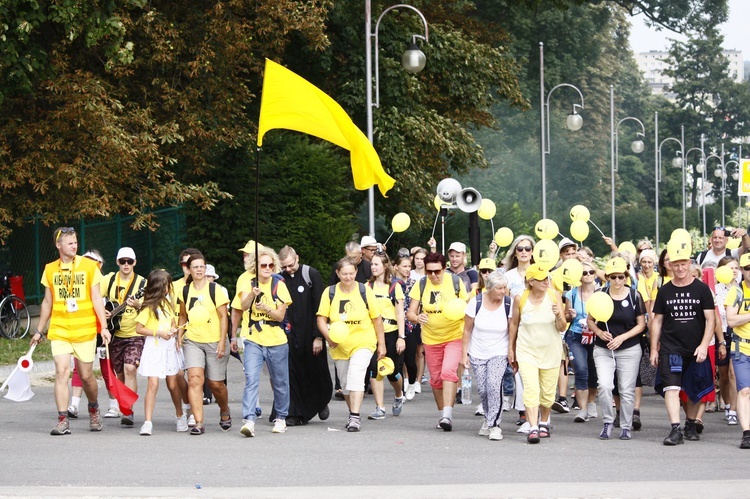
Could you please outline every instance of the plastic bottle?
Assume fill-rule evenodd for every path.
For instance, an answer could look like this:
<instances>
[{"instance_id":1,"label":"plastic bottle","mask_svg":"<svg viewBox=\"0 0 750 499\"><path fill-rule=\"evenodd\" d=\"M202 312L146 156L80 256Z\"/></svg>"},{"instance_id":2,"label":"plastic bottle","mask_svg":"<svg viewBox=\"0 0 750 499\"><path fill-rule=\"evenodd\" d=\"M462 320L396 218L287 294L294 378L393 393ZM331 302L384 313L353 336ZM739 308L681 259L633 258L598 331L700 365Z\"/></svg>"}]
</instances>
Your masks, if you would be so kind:
<instances>
[{"instance_id":1,"label":"plastic bottle","mask_svg":"<svg viewBox=\"0 0 750 499\"><path fill-rule=\"evenodd\" d=\"M468 369L463 372L461 383L461 403L466 405L472 403L472 398L471 394L472 386L472 380L471 375Z\"/></svg>"}]
</instances>

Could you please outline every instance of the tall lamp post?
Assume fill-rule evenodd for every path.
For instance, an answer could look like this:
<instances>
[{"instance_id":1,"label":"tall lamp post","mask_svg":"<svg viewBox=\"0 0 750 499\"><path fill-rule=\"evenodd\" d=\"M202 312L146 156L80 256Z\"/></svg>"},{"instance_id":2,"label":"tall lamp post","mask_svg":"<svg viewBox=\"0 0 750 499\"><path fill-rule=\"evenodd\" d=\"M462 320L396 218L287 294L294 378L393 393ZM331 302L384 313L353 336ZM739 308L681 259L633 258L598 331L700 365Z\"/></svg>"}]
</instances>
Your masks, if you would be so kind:
<instances>
[{"instance_id":1,"label":"tall lamp post","mask_svg":"<svg viewBox=\"0 0 750 499\"><path fill-rule=\"evenodd\" d=\"M550 138L549 123L549 99L552 93L557 89L561 87L569 87L575 89L578 93L581 100L581 105L573 104L573 109L571 114L567 117L566 124L567 128L573 131L579 130L582 126L583 122L582 118L577 112L577 108L584 109L584 99L581 91L575 85L564 83L558 85L553 88L545 95L544 62L544 54L543 43L539 42L540 56L540 104L541 126L541 173L542 195L542 218L546 218L546 155L550 153L549 136Z\"/></svg>"},{"instance_id":2,"label":"tall lamp post","mask_svg":"<svg viewBox=\"0 0 750 499\"><path fill-rule=\"evenodd\" d=\"M681 147L678 151L683 156L681 157L676 155L672 162L673 166L678 167L682 167L682 158L684 155L684 142L681 141L675 138L666 138L660 142L658 139L658 112L655 113L655 144L659 144L655 152L655 210L656 232L655 238L657 248L659 244L659 184L661 181L661 162L662 158L661 153L661 149L664 143L672 141L677 143ZM684 202L684 177L683 179L683 204ZM684 217L683 219L683 229L684 227Z\"/></svg>"},{"instance_id":3,"label":"tall lamp post","mask_svg":"<svg viewBox=\"0 0 750 499\"><path fill-rule=\"evenodd\" d=\"M687 164L689 155L691 152L696 151L701 153L701 159L694 169L695 172L701 174L701 200L703 224L703 234L706 235L706 224L705 201L705 187L707 182L706 173L706 167L705 163L706 159L704 149L703 151L704 137L702 133L701 138L701 148L692 148L685 152L685 161Z\"/></svg>"},{"instance_id":4,"label":"tall lamp post","mask_svg":"<svg viewBox=\"0 0 750 499\"><path fill-rule=\"evenodd\" d=\"M386 8L378 17L374 32L372 29L371 0L365 0L365 30L366 36L365 40L366 58L366 98L367 132L368 139L373 143L373 107L379 107L379 79L378 56L378 36L380 23L384 16L392 10L402 8L410 9L419 15L424 25L424 35L412 35L412 44L404 53L402 59L402 65L407 72L418 73L423 69L426 63L426 57L416 44L417 38L429 42L428 24L423 14L413 6L405 4L399 4ZM374 187L370 187L368 191L368 204L369 234L374 237L375 231ZM372 57L373 53L372 44L373 39L375 43L375 65L374 69L375 83L375 103L373 103L373 91L372 87L373 73Z\"/></svg>"},{"instance_id":5,"label":"tall lamp post","mask_svg":"<svg viewBox=\"0 0 750 499\"><path fill-rule=\"evenodd\" d=\"M720 168L717 168L714 172L715 176L721 178L721 190L722 212L722 220L721 225L725 227L725 202L724 197L726 186L726 166L724 156L724 143L721 146L721 156L712 153L706 157L706 162L712 158L718 159L720 163Z\"/></svg>"},{"instance_id":6,"label":"tall lamp post","mask_svg":"<svg viewBox=\"0 0 750 499\"><path fill-rule=\"evenodd\" d=\"M637 137L645 137L645 126L640 120L634 117L627 117L622 119L615 125L614 87L610 84L611 138L611 216L612 238L617 242L616 233L615 188L615 172L617 172L619 163L619 126L624 122L630 120L637 122L641 127L642 132L636 132L636 139L631 144L631 150L637 154L641 153L644 149L643 141Z\"/></svg>"}]
</instances>

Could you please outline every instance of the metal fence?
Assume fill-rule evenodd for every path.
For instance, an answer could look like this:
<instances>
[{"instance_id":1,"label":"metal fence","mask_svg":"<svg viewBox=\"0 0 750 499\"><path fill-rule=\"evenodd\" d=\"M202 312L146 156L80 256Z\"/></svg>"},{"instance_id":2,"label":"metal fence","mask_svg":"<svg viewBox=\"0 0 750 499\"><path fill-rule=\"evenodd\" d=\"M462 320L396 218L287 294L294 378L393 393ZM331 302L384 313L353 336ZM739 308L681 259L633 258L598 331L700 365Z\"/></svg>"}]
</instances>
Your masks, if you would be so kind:
<instances>
[{"instance_id":1,"label":"metal fence","mask_svg":"<svg viewBox=\"0 0 750 499\"><path fill-rule=\"evenodd\" d=\"M134 217L117 217L105 219L80 220L75 224L64 224L75 226L78 236L79 247L78 254L82 254L91 249L98 249L104 257L105 263L102 270L104 274L118 270L115 260L118 249L124 246L132 247L137 255L137 272L145 277L152 268L163 268L169 271L176 271L175 263L180 252L184 247L186 223L181 208L166 208L155 212L160 227L154 232L147 229L136 231L130 227ZM58 258L58 254L52 240L56 226L46 226L38 220L15 229L4 245L0 246L0 270L8 270L23 277L25 295L28 303L38 303L43 296L44 290L40 282L42 273L46 264Z\"/></svg>"}]
</instances>

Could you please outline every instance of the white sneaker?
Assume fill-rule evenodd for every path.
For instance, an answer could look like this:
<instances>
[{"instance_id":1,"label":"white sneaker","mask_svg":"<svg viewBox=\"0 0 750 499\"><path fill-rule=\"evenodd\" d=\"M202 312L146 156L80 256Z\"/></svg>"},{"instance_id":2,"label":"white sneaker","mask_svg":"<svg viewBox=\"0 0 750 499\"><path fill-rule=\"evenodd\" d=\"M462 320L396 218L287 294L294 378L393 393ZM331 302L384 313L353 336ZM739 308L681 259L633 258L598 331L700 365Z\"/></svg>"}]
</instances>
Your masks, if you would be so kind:
<instances>
[{"instance_id":1,"label":"white sneaker","mask_svg":"<svg viewBox=\"0 0 750 499\"><path fill-rule=\"evenodd\" d=\"M196 425L196 421L195 418L193 414L190 414L187 420L188 427L192 428L193 427Z\"/></svg>"},{"instance_id":2,"label":"white sneaker","mask_svg":"<svg viewBox=\"0 0 750 499\"><path fill-rule=\"evenodd\" d=\"M478 433L478 435L482 436L486 436L490 435L490 430L488 426L487 425L486 421L484 421Z\"/></svg>"},{"instance_id":3,"label":"white sneaker","mask_svg":"<svg viewBox=\"0 0 750 499\"><path fill-rule=\"evenodd\" d=\"M421 384L417 383L415 385L415 393L420 394L422 393L421 386Z\"/></svg>"},{"instance_id":4,"label":"white sneaker","mask_svg":"<svg viewBox=\"0 0 750 499\"><path fill-rule=\"evenodd\" d=\"M727 417L727 424L730 425L737 425L738 423L738 419L736 413L734 413L730 412Z\"/></svg>"},{"instance_id":5,"label":"white sneaker","mask_svg":"<svg viewBox=\"0 0 750 499\"><path fill-rule=\"evenodd\" d=\"M406 398L408 400L413 400L415 396L416 390L416 388L420 385L416 384L409 384L405 392Z\"/></svg>"},{"instance_id":6,"label":"white sneaker","mask_svg":"<svg viewBox=\"0 0 750 499\"><path fill-rule=\"evenodd\" d=\"M507 412L511 410L512 408L511 396L503 396L503 403L502 401L503 407L503 412Z\"/></svg>"},{"instance_id":7,"label":"white sneaker","mask_svg":"<svg viewBox=\"0 0 750 499\"><path fill-rule=\"evenodd\" d=\"M254 420L243 420L243 425L240 431L240 433L247 437L253 437L255 436L254 427L255 427Z\"/></svg>"},{"instance_id":8,"label":"white sneaker","mask_svg":"<svg viewBox=\"0 0 750 499\"><path fill-rule=\"evenodd\" d=\"M593 418L597 418L598 416L596 408L596 404L593 402L591 403L587 403L586 411L588 415L588 418L592 419Z\"/></svg>"},{"instance_id":9,"label":"white sneaker","mask_svg":"<svg viewBox=\"0 0 750 499\"><path fill-rule=\"evenodd\" d=\"M489 429L489 440L495 441L502 440L503 438L502 431L500 427L496 426Z\"/></svg>"},{"instance_id":10,"label":"white sneaker","mask_svg":"<svg viewBox=\"0 0 750 499\"><path fill-rule=\"evenodd\" d=\"M148 436L152 435L152 433L153 425L151 421L145 421L142 426L140 430L140 435L144 436Z\"/></svg>"},{"instance_id":11,"label":"white sneaker","mask_svg":"<svg viewBox=\"0 0 750 499\"><path fill-rule=\"evenodd\" d=\"M272 430L272 433L285 433L287 429L286 421L283 419L275 419L274 422L274 426Z\"/></svg>"},{"instance_id":12,"label":"white sneaker","mask_svg":"<svg viewBox=\"0 0 750 499\"><path fill-rule=\"evenodd\" d=\"M189 428L188 426L187 417L184 413L182 417L176 417L176 431L179 432L187 432Z\"/></svg>"},{"instance_id":13,"label":"white sneaker","mask_svg":"<svg viewBox=\"0 0 750 499\"><path fill-rule=\"evenodd\" d=\"M110 407L106 413L105 412L104 418L120 418L122 415L118 408L114 407Z\"/></svg>"},{"instance_id":14,"label":"white sneaker","mask_svg":"<svg viewBox=\"0 0 750 499\"><path fill-rule=\"evenodd\" d=\"M475 416L484 416L484 412L482 404L481 403L477 405L477 406L474 413Z\"/></svg>"},{"instance_id":15,"label":"white sneaker","mask_svg":"<svg viewBox=\"0 0 750 499\"><path fill-rule=\"evenodd\" d=\"M527 421L521 425L517 431L517 433L520 433L527 434L531 431L531 426L529 422Z\"/></svg>"}]
</instances>

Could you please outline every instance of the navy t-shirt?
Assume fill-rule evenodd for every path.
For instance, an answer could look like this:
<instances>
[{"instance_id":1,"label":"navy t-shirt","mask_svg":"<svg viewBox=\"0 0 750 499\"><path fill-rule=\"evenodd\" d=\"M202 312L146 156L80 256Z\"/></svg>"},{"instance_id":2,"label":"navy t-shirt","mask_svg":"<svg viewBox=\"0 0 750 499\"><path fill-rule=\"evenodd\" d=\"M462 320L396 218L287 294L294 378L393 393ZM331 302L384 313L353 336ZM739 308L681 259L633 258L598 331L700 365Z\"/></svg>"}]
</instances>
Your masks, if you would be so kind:
<instances>
[{"instance_id":1,"label":"navy t-shirt","mask_svg":"<svg viewBox=\"0 0 750 499\"><path fill-rule=\"evenodd\" d=\"M612 316L606 323L602 322L597 322L597 327L603 331L609 331L612 337L622 335L636 326L638 317L645 315L645 307L639 293L638 293L631 288L627 288L629 292L627 297L621 300L613 299L614 309ZM637 335L624 341L618 350L626 349L640 343L640 335ZM594 344L607 349L607 342L603 341L597 336Z\"/></svg>"},{"instance_id":2,"label":"navy t-shirt","mask_svg":"<svg viewBox=\"0 0 750 499\"><path fill-rule=\"evenodd\" d=\"M660 339L660 354L676 354L684 356L691 356L702 340L705 329L705 317L704 310L714 310L714 299L710 288L700 280L694 279L692 283L686 286L678 287L671 281L659 288L654 304L653 313L663 315L662 329Z\"/></svg>"}]
</instances>

